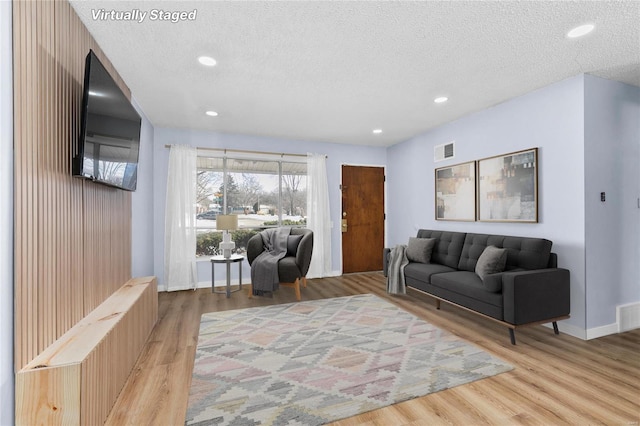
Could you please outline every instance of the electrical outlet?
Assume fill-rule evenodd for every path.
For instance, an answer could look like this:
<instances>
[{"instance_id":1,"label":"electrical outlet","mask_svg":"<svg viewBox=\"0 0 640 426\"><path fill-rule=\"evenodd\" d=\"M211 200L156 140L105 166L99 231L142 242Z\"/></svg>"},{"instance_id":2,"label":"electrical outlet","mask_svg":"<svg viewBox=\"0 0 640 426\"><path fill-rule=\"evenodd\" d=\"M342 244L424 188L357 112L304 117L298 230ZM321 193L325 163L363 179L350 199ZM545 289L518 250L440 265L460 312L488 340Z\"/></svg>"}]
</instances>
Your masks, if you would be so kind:
<instances>
[{"instance_id":1,"label":"electrical outlet","mask_svg":"<svg viewBox=\"0 0 640 426\"><path fill-rule=\"evenodd\" d=\"M600 194L600 198L601 202L605 202L606 200L606 196L605 192L601 192Z\"/></svg>"}]
</instances>

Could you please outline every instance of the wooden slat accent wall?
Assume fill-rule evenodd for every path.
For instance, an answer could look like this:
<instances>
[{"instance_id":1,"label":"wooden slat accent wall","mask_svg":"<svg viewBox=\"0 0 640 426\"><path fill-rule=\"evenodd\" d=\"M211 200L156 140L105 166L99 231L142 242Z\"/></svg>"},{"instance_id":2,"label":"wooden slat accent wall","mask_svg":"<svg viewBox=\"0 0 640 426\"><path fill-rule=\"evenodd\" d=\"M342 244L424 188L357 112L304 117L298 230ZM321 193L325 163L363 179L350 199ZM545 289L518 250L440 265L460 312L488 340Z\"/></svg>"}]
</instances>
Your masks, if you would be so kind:
<instances>
[{"instance_id":1,"label":"wooden slat accent wall","mask_svg":"<svg viewBox=\"0 0 640 426\"><path fill-rule=\"evenodd\" d=\"M15 368L20 370L57 339L128 281L131 272L131 193L71 177L71 148L79 134L85 57L92 48L128 96L129 91L67 1L17 1L13 4L14 60L15 252Z\"/></svg>"}]
</instances>

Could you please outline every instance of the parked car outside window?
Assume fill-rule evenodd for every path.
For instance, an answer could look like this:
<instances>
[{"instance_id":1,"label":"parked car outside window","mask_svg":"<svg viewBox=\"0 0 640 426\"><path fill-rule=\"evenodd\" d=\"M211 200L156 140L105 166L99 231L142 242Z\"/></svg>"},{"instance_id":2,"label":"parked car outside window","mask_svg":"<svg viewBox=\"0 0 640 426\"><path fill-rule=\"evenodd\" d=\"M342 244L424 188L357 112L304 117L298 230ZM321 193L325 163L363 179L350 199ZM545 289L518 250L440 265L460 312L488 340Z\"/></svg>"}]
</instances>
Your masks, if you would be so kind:
<instances>
[{"instance_id":1,"label":"parked car outside window","mask_svg":"<svg viewBox=\"0 0 640 426\"><path fill-rule=\"evenodd\" d=\"M197 215L196 218L198 219L215 220L217 216L218 212L214 210L210 210L205 212L204 212Z\"/></svg>"}]
</instances>

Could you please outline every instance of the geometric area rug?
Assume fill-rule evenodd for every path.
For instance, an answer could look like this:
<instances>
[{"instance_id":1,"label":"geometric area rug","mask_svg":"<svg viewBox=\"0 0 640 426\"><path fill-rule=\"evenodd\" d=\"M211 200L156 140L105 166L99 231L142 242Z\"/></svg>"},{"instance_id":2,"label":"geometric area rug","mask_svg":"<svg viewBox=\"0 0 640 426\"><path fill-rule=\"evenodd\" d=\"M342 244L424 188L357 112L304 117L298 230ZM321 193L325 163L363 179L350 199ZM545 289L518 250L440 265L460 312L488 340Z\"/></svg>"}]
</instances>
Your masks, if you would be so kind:
<instances>
[{"instance_id":1,"label":"geometric area rug","mask_svg":"<svg viewBox=\"0 0 640 426\"><path fill-rule=\"evenodd\" d=\"M442 330L374 295L367 294L211 313L202 315L185 425L319 425L512 370L511 366L446 331Z\"/></svg>"}]
</instances>

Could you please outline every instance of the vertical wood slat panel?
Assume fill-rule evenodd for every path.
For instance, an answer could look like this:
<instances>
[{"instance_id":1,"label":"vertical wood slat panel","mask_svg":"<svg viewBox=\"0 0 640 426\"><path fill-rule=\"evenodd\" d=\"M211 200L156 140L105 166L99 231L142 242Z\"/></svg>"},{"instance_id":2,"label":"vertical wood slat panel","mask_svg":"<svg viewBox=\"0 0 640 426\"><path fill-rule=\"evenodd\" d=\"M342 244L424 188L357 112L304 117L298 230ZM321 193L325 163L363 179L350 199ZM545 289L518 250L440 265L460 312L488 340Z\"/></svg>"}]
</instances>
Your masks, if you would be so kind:
<instances>
[{"instance_id":1,"label":"vertical wood slat panel","mask_svg":"<svg viewBox=\"0 0 640 426\"><path fill-rule=\"evenodd\" d=\"M23 45L24 41L23 32L17 31L13 34L14 52L13 70L14 82L14 140L24 140L23 122L25 105L16 102L15 95L23 86L24 60L22 56L27 51ZM14 219L14 246L15 268L14 275L15 283L14 296L18 302L26 298L24 285L22 261L25 257L24 252L25 244L22 243L23 216L15 214ZM23 163L22 159L23 147L17 144L14 148L14 209L23 211L24 195ZM24 347L27 341L24 335L25 329L15 329L15 339L20 341L22 345L15 345L14 355L16 359L23 359ZM13 5L13 25L15 29L23 20L24 7ZM15 323L26 323L24 311L15 309Z\"/></svg>"},{"instance_id":2,"label":"vertical wood slat panel","mask_svg":"<svg viewBox=\"0 0 640 426\"><path fill-rule=\"evenodd\" d=\"M56 145L46 143L49 148L47 154L45 170L45 177L47 185L46 191L48 198L46 204L51 210L46 212L47 219L46 224L48 244L46 250L46 270L54 270L59 263L57 254L61 252L60 237L60 228L58 224L58 219L61 215L57 213L61 211L58 203L55 178L59 169L56 163L56 153L62 151L61 140L56 133L56 124L57 118L55 112L58 108L54 101L58 94L58 83L54 58L54 49L55 35L53 24L55 22L54 3L47 3L47 15L51 17L48 23L47 34L53 33L53 37L48 37L48 42L46 46L47 72L47 83L48 87L46 107L47 117L45 129L46 141L50 140L57 141ZM57 316L51 306L52 302L58 307L62 301L59 297L58 281L62 271L55 274L44 274L49 278L46 283L48 292L47 304L50 308L47 317L49 324L49 333L47 339L56 339L60 333L57 326Z\"/></svg>"},{"instance_id":3,"label":"vertical wood slat panel","mask_svg":"<svg viewBox=\"0 0 640 426\"><path fill-rule=\"evenodd\" d=\"M67 24L70 29L68 44L69 48L65 49L66 53L65 66L71 77L72 87L70 91L71 114L72 114L70 133L74 144L78 144L79 131L81 122L82 86L84 81L79 79L83 65L77 62L85 48L79 40L84 40L82 28L74 22L72 13L68 4L60 5L61 12L67 20ZM71 224L73 239L72 245L77 248L76 255L77 267L67 290L75 295L71 305L75 307L73 321L76 322L76 316L83 318L86 314L85 310L84 295L87 290L84 285L85 274L84 263L84 248L83 224L85 216L83 211L84 187L84 181L79 181L75 186L72 195L72 207L75 223ZM68 158L71 159L72 154L68 152Z\"/></svg>"},{"instance_id":4,"label":"vertical wood slat panel","mask_svg":"<svg viewBox=\"0 0 640 426\"><path fill-rule=\"evenodd\" d=\"M28 274L29 270L23 259L26 261L29 255L28 250L30 246L28 242L29 217L28 212L29 206L29 199L31 192L28 185L29 182L27 174L22 171L28 169L28 157L29 147L26 143L21 146L15 145L16 152L20 149L19 155L20 163L20 176L22 177L21 194L21 202L19 206L24 213L21 215L16 214L15 217L21 217L22 221L20 230L16 230L16 234L19 235L22 243L20 249L20 273L21 279L20 286L22 290L21 298L23 311L17 310L22 313L21 318L26 325L25 330L20 330L19 334L24 340L24 347L21 348L23 353L27 354L31 353L31 346L33 337L28 335L28 331L31 325L29 321L28 301L30 297L28 284L29 280ZM14 88L14 97L19 95L28 96L26 85L25 81L32 81L29 77L30 71L30 63L28 55L31 51L29 43L29 32L24 32L21 47L25 51L22 51L20 57L22 61L24 77L23 84L20 88ZM23 138L28 141L31 137L30 131L32 127L28 121L29 111L28 112L29 104L25 104L21 106L22 113L20 123L23 128ZM21 3L22 7L18 13L23 22L29 19L28 16L30 5ZM14 12L18 5L14 4ZM14 164L17 170L18 164Z\"/></svg>"},{"instance_id":5,"label":"vertical wood slat panel","mask_svg":"<svg viewBox=\"0 0 640 426\"><path fill-rule=\"evenodd\" d=\"M42 191L38 186L38 177L39 173L38 166L42 136L42 115L39 107L42 101L41 83L40 79L41 75L40 64L38 58L39 39L41 32L39 14L39 4L34 1L32 13L36 18L31 46L34 64L33 68L34 88L33 94L35 98L35 103L31 108L33 131L33 136L29 143L32 154L30 168L31 166L33 222L37 232L33 232L29 242L33 245L33 259L31 268L34 297L34 308L38 319L34 325L36 330L36 339L35 346L37 351L44 345L44 325L46 321L44 317L41 303L42 293L41 273L42 267L42 259L40 247L41 243L42 224L40 220L42 215L41 209L42 205L41 201Z\"/></svg>"},{"instance_id":6,"label":"vertical wood slat panel","mask_svg":"<svg viewBox=\"0 0 640 426\"><path fill-rule=\"evenodd\" d=\"M26 104L24 122L27 138L24 145L24 173L26 181L25 194L25 209L23 213L26 217L25 227L22 231L25 243L26 257L23 262L26 282L24 284L26 296L26 319L28 327L27 333L28 343L26 349L29 355L36 353L38 345L38 336L37 332L38 324L41 320L37 306L37 287L32 285L36 279L33 266L37 264L36 247L37 243L35 237L38 231L37 222L33 219L37 208L35 201L35 195L33 173L35 169L34 162L34 157L37 152L34 145L34 140L37 136L37 122L34 118L36 114L34 108L37 103L37 92L33 90L34 84L37 80L34 51L35 27L25 35L25 47L27 51L25 56L26 66L26 74L25 85L22 89L26 92L25 95L35 99L34 103ZM30 3L26 9L25 20L36 22L35 3Z\"/></svg>"},{"instance_id":7,"label":"vertical wood slat panel","mask_svg":"<svg viewBox=\"0 0 640 426\"><path fill-rule=\"evenodd\" d=\"M73 139L77 144L81 123L82 86L84 81L78 79L84 67L84 62L80 59L88 48L75 41L83 39L83 27L76 22L78 18L71 10L71 5L65 2L59 5L68 21L70 38L68 41L70 48L66 49L66 57L65 66L70 74L72 84L71 97L71 110L72 116L70 132ZM85 273L83 266L84 262L83 225L84 218L83 211L84 181L68 178L72 180L72 213L74 221L71 225L74 251L74 273L68 287L69 291L74 295L72 303L74 316L73 321L75 323L86 315L84 307L84 294L86 290L84 285ZM67 152L67 158L71 161L72 154ZM81 283L80 288L77 283Z\"/></svg>"},{"instance_id":8,"label":"vertical wood slat panel","mask_svg":"<svg viewBox=\"0 0 640 426\"><path fill-rule=\"evenodd\" d=\"M20 238L19 231L23 228L22 217L14 216L14 278L15 282L14 289L14 296L18 301L23 299L22 275L21 277L22 269L21 259L23 258L22 252L23 244L19 243ZM16 145L14 149L14 207L16 210L22 210L20 207L23 202L21 149ZM17 31L13 35L13 45L14 55L13 66L14 92L18 91L18 88L22 87L22 68L23 60L19 57L23 53L21 32ZM20 105L15 102L15 94L14 96L14 138L20 141L23 137L22 126L21 128L23 113L22 109L25 105ZM13 5L12 12L13 27L16 27L22 20L20 16L23 8ZM15 308L14 317L14 321L24 323L23 313ZM21 358L23 353L22 348L14 344L14 358ZM15 329L15 341L20 340L24 345L24 339L22 335L18 335L21 330Z\"/></svg>"},{"instance_id":9,"label":"vertical wood slat panel","mask_svg":"<svg viewBox=\"0 0 640 426\"><path fill-rule=\"evenodd\" d=\"M41 291L42 296L39 301L42 307L45 326L42 346L46 348L47 342L54 341L57 337L55 326L56 321L55 312L55 306L59 306L57 301L54 283L56 275L47 272L55 268L51 261L52 254L60 248L55 246L56 241L53 235L53 225L52 216L57 216L52 194L51 179L55 171L51 162L53 152L62 148L60 141L51 134L52 124L51 115L52 107L50 103L55 86L52 76L52 60L51 43L53 39L52 22L54 17L50 2L40 4L40 16L45 16L50 19L41 20L41 30L38 46L38 57L40 64L41 74L39 79L41 86L39 90L41 94L40 113L42 117L41 126L41 140L40 145L44 154L40 156L38 164L38 181L42 194L40 204L41 216L38 221L42 224L40 235L42 243L39 247L42 266L39 268Z\"/></svg>"},{"instance_id":10,"label":"vertical wood slat panel","mask_svg":"<svg viewBox=\"0 0 640 426\"><path fill-rule=\"evenodd\" d=\"M78 138L85 57L91 47L128 96L127 88L67 2L30 1L13 3L14 26L14 90L15 274L15 367L19 370L108 297L130 278L131 242L130 230L131 194L70 177L71 144ZM90 241L84 233L88 221L95 222ZM124 235L120 230L128 225L128 234ZM88 244L96 248L87 251ZM87 274L83 269L91 264ZM88 210L94 217L85 216Z\"/></svg>"},{"instance_id":11,"label":"vertical wood slat panel","mask_svg":"<svg viewBox=\"0 0 640 426\"><path fill-rule=\"evenodd\" d=\"M62 123L69 120L70 115L66 113L68 106L65 90L67 86L67 79L60 66L54 62L53 66L55 70L54 81L55 87L54 91L55 99L52 105L53 116L54 136L57 140L71 140L66 137ZM56 278L56 295L58 306L62 303L67 304L69 299L64 283L69 281L69 249L56 251L53 263L61 269L60 273ZM64 177L53 174L55 210L60 211L68 210L68 197L63 188ZM58 22L63 27L55 31L52 57L56 58L60 55L64 24L62 20L65 16L53 5L54 22ZM57 215L54 226L58 232L56 237L62 247L69 247L68 236L69 230L64 215ZM56 316L56 330L66 330L72 325L69 319L69 308L63 314ZM54 170L65 170L63 158L64 150L55 150L54 155Z\"/></svg>"}]
</instances>

